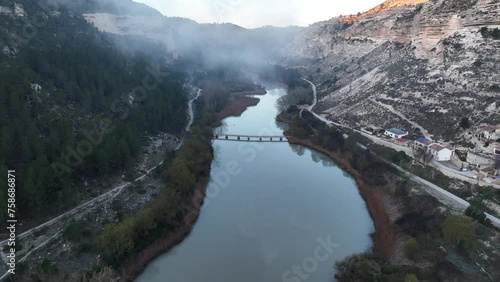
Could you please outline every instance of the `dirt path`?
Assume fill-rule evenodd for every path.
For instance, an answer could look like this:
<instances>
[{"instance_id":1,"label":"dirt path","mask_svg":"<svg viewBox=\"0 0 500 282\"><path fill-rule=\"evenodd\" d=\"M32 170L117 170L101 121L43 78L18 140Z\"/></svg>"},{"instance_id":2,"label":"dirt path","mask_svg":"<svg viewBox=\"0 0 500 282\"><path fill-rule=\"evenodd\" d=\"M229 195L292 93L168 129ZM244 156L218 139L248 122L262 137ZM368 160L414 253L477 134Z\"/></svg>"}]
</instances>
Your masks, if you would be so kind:
<instances>
[{"instance_id":1,"label":"dirt path","mask_svg":"<svg viewBox=\"0 0 500 282\"><path fill-rule=\"evenodd\" d=\"M426 138L432 140L431 136L422 126L411 120L401 113L395 110L392 106L384 104L372 98L369 98L368 100L382 107L392 113L396 115L402 119L406 121L416 128L419 128L422 134Z\"/></svg>"}]
</instances>

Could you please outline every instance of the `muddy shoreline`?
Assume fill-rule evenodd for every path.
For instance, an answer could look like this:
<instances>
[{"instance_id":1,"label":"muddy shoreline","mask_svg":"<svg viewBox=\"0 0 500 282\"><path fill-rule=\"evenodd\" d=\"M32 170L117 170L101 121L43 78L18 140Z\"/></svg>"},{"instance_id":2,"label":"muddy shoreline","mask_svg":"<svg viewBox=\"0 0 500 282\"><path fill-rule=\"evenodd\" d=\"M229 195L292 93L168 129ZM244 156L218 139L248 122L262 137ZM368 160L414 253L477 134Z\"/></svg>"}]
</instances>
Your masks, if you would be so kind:
<instances>
[{"instance_id":1,"label":"muddy shoreline","mask_svg":"<svg viewBox=\"0 0 500 282\"><path fill-rule=\"evenodd\" d=\"M337 153L333 152L314 144L309 140L301 139L291 136L287 136L289 143L292 144L302 145L309 148L327 155L343 170L350 174L355 180L361 195L365 202L371 217L374 222L375 230L371 235L373 242L373 251L386 257L391 257L395 247L397 234L392 224L386 208L384 204L380 190L375 187L366 184L363 179L361 174L355 169Z\"/></svg>"}]
</instances>

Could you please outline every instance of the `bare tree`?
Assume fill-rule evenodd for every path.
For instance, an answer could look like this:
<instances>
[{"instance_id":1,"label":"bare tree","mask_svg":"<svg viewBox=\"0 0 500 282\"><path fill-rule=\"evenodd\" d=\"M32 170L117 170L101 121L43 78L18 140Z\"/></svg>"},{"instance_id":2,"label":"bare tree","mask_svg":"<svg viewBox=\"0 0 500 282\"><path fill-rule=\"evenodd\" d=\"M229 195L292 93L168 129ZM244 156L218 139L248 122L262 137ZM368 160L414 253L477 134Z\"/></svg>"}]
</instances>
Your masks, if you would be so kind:
<instances>
[{"instance_id":1,"label":"bare tree","mask_svg":"<svg viewBox=\"0 0 500 282\"><path fill-rule=\"evenodd\" d=\"M310 103L313 97L313 95L310 89L303 87L299 86L289 90L287 94L287 95L281 97L277 100L276 104L281 113L282 112L287 111L289 107L294 105Z\"/></svg>"},{"instance_id":2,"label":"bare tree","mask_svg":"<svg viewBox=\"0 0 500 282\"><path fill-rule=\"evenodd\" d=\"M433 157L432 153L429 149L424 147L424 148L416 146L413 146L413 153L415 160L426 166L432 161Z\"/></svg>"},{"instance_id":3,"label":"bare tree","mask_svg":"<svg viewBox=\"0 0 500 282\"><path fill-rule=\"evenodd\" d=\"M229 89L225 86L223 82L219 82L215 81L216 82L210 82L206 84L203 88L203 96L205 100L208 110L214 112L219 112L226 103L229 98L231 93Z\"/></svg>"}]
</instances>

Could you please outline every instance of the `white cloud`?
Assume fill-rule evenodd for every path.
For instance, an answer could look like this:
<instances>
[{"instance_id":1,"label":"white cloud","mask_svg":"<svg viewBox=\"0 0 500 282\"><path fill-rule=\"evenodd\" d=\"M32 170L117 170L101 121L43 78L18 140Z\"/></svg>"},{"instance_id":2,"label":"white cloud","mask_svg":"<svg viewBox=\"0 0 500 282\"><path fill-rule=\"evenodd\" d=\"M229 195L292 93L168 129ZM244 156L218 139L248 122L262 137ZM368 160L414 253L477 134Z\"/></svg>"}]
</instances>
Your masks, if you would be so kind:
<instances>
[{"instance_id":1,"label":"white cloud","mask_svg":"<svg viewBox=\"0 0 500 282\"><path fill-rule=\"evenodd\" d=\"M266 25L284 26L293 25L300 25L305 26L318 21L326 20L338 15L355 14L369 9L383 2L383 0L357 0L351 2L343 0L227 0L135 0L133 1L144 3L158 10L166 16L177 16L189 18L202 23L225 22L231 22L242 26L251 28Z\"/></svg>"}]
</instances>

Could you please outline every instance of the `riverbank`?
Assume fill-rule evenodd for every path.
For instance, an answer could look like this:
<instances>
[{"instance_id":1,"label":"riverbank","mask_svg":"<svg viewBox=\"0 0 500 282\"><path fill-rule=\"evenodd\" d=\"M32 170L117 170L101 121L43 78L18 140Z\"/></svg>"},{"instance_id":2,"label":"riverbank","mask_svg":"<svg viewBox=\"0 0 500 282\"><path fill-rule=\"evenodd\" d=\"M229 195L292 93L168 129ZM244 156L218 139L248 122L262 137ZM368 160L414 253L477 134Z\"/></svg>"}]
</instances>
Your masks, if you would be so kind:
<instances>
[{"instance_id":1,"label":"riverbank","mask_svg":"<svg viewBox=\"0 0 500 282\"><path fill-rule=\"evenodd\" d=\"M210 172L208 172L208 176L204 176L199 180L193 193L186 205L187 213L181 221L182 225L176 227L174 231L168 231L156 238L154 241L124 264L120 272L120 281L133 281L142 273L150 262L169 251L189 236L200 215L202 206L205 199L207 186L210 180ZM248 107L255 106L259 103L260 99L247 96L248 95L262 95L268 92L265 90L256 89L232 94L229 102L225 106L222 111L216 114L216 119L212 127L220 126L223 119L230 116L240 116ZM201 94L199 91L197 97Z\"/></svg>"},{"instance_id":2,"label":"riverbank","mask_svg":"<svg viewBox=\"0 0 500 282\"><path fill-rule=\"evenodd\" d=\"M365 183L360 172L350 165L339 153L328 150L320 146L313 144L309 139L303 139L288 135L287 137L290 144L294 144L301 145L325 154L335 161L342 169L350 174L355 180L358 186L361 195L365 201L369 212L374 222L375 227L375 231L371 234L374 245L373 248L374 252L381 254L387 257L391 256L394 250L396 241L397 234L393 226L392 226L390 218L387 212L390 208L385 206L380 193L376 188Z\"/></svg>"},{"instance_id":3,"label":"riverbank","mask_svg":"<svg viewBox=\"0 0 500 282\"><path fill-rule=\"evenodd\" d=\"M129 261L126 264L122 269L120 281L132 281L138 277L145 269L149 263L158 257L168 252L177 245L181 243L191 232L200 215L201 210L205 197L210 177L205 175L198 183L189 203L191 203L188 214L182 220L183 224L173 232L167 232L160 236L152 243Z\"/></svg>"},{"instance_id":4,"label":"riverbank","mask_svg":"<svg viewBox=\"0 0 500 282\"><path fill-rule=\"evenodd\" d=\"M473 238L475 244L473 249L445 238L446 221L454 216L463 216L460 211L456 211L439 201L403 175L366 147L357 145L359 141L355 135L351 135L347 138L329 134L335 130L318 127L313 134L299 137L288 136L290 143L303 145L328 155L344 170L355 178L375 225L375 231L372 235L374 245L373 252L360 253L347 257L336 264L338 271L336 278L340 281L364 281L369 277L376 281L403 281L410 275L426 281L442 281L446 280L467 281L497 281L493 278L498 276L498 270L493 266L498 264L498 252L495 247L500 238L494 230L480 224L475 224ZM381 270L377 273L362 270L367 263ZM306 119L312 118L306 114ZM304 125L299 123L295 127ZM301 132L294 128L294 132Z\"/></svg>"}]
</instances>

